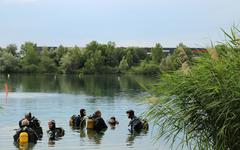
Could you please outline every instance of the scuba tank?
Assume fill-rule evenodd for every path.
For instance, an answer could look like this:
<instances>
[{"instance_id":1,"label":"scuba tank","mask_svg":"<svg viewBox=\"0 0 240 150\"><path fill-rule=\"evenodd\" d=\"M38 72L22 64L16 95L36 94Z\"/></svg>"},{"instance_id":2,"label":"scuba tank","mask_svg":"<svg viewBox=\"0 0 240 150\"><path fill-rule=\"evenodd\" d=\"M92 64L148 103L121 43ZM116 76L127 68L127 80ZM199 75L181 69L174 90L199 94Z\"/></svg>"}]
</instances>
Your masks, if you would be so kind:
<instances>
[{"instance_id":1,"label":"scuba tank","mask_svg":"<svg viewBox=\"0 0 240 150\"><path fill-rule=\"evenodd\" d=\"M149 129L149 125L147 121L148 120L143 119L141 120L143 127L144 130L148 130Z\"/></svg>"},{"instance_id":2,"label":"scuba tank","mask_svg":"<svg viewBox=\"0 0 240 150\"><path fill-rule=\"evenodd\" d=\"M87 129L93 129L94 127L94 120L92 119L87 119Z\"/></svg>"},{"instance_id":3,"label":"scuba tank","mask_svg":"<svg viewBox=\"0 0 240 150\"><path fill-rule=\"evenodd\" d=\"M74 126L75 124L76 119L76 115L74 115L70 117L69 124L70 126Z\"/></svg>"},{"instance_id":4,"label":"scuba tank","mask_svg":"<svg viewBox=\"0 0 240 150\"><path fill-rule=\"evenodd\" d=\"M65 132L66 131L62 128L60 127L55 129L56 135L56 137L60 137L64 136Z\"/></svg>"},{"instance_id":5,"label":"scuba tank","mask_svg":"<svg viewBox=\"0 0 240 150\"><path fill-rule=\"evenodd\" d=\"M21 132L19 136L19 143L28 143L29 139L28 133L26 132Z\"/></svg>"}]
</instances>

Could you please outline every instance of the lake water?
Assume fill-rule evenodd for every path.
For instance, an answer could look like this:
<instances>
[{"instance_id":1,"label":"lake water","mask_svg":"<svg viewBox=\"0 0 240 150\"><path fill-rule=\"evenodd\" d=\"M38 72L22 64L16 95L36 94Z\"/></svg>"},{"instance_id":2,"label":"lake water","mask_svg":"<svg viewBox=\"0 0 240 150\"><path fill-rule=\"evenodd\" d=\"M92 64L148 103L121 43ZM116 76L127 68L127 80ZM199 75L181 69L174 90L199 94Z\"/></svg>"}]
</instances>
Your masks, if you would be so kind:
<instances>
[{"instance_id":1,"label":"lake water","mask_svg":"<svg viewBox=\"0 0 240 150\"><path fill-rule=\"evenodd\" d=\"M147 133L142 133L139 135L131 135L128 130L128 124L129 120L126 115L126 110L131 109L135 110L137 116L146 110L148 104L143 103L142 98L148 94L141 88L138 83L144 84L157 81L151 77L133 76L111 76L107 75L97 76L58 75L11 75L8 81L6 75L0 75L0 145L0 149L9 150L18 149L13 143L13 136L15 133L14 129L18 129L18 121L23 117L25 113L30 112L41 121L41 125L44 133L43 139L33 146L33 149L55 149L59 150L84 149L102 149L106 150L119 149L126 149L151 150L155 149L166 150L170 149L163 140L156 143L153 142L154 131L152 125ZM103 117L106 122L111 116L115 116L120 123L115 129L108 128L104 135L98 136L100 135L87 131L80 132L77 130L73 130L69 125L69 117L74 114L78 114L80 108L85 108L87 111L87 115L91 115L98 109L102 111ZM48 121L52 119L56 120L56 125L65 129L65 136L60 140L54 142L56 143L49 143L48 138L46 133ZM9 90L7 98L4 88L6 81L8 82L8 88Z\"/></svg>"}]
</instances>

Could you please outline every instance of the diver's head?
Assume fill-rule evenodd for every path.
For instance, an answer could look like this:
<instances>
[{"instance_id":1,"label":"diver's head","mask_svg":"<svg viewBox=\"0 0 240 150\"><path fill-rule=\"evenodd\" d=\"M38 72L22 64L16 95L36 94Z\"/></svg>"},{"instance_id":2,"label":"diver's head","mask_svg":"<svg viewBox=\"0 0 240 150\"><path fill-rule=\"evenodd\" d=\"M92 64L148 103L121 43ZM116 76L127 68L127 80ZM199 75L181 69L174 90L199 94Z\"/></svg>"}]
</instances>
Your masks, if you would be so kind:
<instances>
[{"instance_id":1,"label":"diver's head","mask_svg":"<svg viewBox=\"0 0 240 150\"><path fill-rule=\"evenodd\" d=\"M129 110L126 112L128 116L128 118L132 119L134 116L134 111L133 110Z\"/></svg>"},{"instance_id":2,"label":"diver's head","mask_svg":"<svg viewBox=\"0 0 240 150\"><path fill-rule=\"evenodd\" d=\"M116 121L116 118L115 117L111 117L110 120Z\"/></svg>"},{"instance_id":3,"label":"diver's head","mask_svg":"<svg viewBox=\"0 0 240 150\"><path fill-rule=\"evenodd\" d=\"M101 117L102 114L100 110L98 110L93 114L97 117Z\"/></svg>"},{"instance_id":4,"label":"diver's head","mask_svg":"<svg viewBox=\"0 0 240 150\"><path fill-rule=\"evenodd\" d=\"M86 116L86 110L84 109L80 109L80 116L82 117Z\"/></svg>"},{"instance_id":5,"label":"diver's head","mask_svg":"<svg viewBox=\"0 0 240 150\"><path fill-rule=\"evenodd\" d=\"M30 121L32 117L31 114L31 112L25 114L25 119L26 119Z\"/></svg>"},{"instance_id":6,"label":"diver's head","mask_svg":"<svg viewBox=\"0 0 240 150\"><path fill-rule=\"evenodd\" d=\"M23 119L21 122L22 126L28 126L29 124L29 123L28 119Z\"/></svg>"},{"instance_id":7,"label":"diver's head","mask_svg":"<svg viewBox=\"0 0 240 150\"><path fill-rule=\"evenodd\" d=\"M56 127L56 125L54 120L50 120L48 123L48 126L50 130L53 129L57 128Z\"/></svg>"}]
</instances>

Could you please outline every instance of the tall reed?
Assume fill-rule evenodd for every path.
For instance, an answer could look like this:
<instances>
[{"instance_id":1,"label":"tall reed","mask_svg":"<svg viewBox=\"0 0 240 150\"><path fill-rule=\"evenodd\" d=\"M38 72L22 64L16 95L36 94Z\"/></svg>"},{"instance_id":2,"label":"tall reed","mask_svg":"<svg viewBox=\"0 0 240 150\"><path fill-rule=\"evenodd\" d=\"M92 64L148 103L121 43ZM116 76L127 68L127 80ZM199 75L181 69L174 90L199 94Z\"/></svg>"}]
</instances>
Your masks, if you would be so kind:
<instances>
[{"instance_id":1,"label":"tall reed","mask_svg":"<svg viewBox=\"0 0 240 150\"><path fill-rule=\"evenodd\" d=\"M177 143L181 146L186 146L190 149L202 149L206 150L210 149L219 150L238 150L240 147L240 59L239 36L237 36L240 31L233 27L231 35L225 33L229 39L228 43L217 46L207 54L195 60L194 64L188 72L177 71L171 74L165 74L161 77L161 81L157 85L152 88L154 95L158 97L158 101L152 104L146 114L149 120L154 122L155 126L159 128L157 135L157 138L165 138L173 144Z\"/></svg>"}]
</instances>

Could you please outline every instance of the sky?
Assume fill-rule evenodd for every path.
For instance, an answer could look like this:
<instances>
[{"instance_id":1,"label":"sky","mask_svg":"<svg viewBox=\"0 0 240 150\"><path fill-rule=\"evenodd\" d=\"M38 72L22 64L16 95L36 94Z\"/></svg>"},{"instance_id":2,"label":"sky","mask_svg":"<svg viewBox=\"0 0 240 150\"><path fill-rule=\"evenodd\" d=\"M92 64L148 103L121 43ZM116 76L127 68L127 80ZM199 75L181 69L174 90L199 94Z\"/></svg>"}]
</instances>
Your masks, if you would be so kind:
<instances>
[{"instance_id":1,"label":"sky","mask_svg":"<svg viewBox=\"0 0 240 150\"><path fill-rule=\"evenodd\" d=\"M40 46L57 46L61 44L67 46L77 45L83 47L91 41L95 40L101 43L107 43L109 40L115 42L117 46L132 46L149 47L153 46L157 43L161 43L162 47L174 47L181 42L190 47L206 47L214 43L223 41L225 38L220 28L228 31L232 25L240 25L240 0L0 0L0 46L5 46L12 43L19 45L27 41L35 42Z\"/></svg>"}]
</instances>

